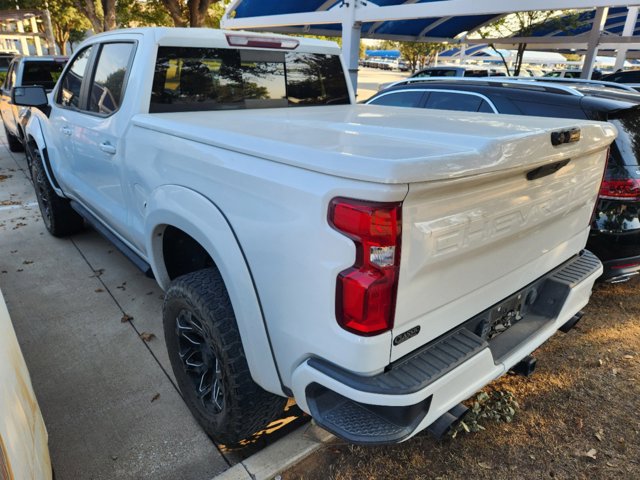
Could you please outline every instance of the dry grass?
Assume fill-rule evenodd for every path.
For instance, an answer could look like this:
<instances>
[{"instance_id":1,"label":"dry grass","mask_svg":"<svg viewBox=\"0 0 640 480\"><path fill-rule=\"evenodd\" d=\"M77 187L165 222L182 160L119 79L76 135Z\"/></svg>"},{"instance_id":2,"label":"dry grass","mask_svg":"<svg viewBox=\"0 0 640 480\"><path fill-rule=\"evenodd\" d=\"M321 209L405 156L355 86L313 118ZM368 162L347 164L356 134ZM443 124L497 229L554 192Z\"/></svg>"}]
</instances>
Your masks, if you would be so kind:
<instances>
[{"instance_id":1,"label":"dry grass","mask_svg":"<svg viewBox=\"0 0 640 480\"><path fill-rule=\"evenodd\" d=\"M512 423L485 423L486 430L438 442L423 433L400 445L381 447L361 447L338 443L331 445L283 475L284 480L297 479L499 479L640 479L640 283L637 279L621 285L598 285L581 323L567 335L558 333L537 352L538 366L536 374L528 378L506 376L490 385L487 389L512 393L520 407Z\"/></svg>"}]
</instances>

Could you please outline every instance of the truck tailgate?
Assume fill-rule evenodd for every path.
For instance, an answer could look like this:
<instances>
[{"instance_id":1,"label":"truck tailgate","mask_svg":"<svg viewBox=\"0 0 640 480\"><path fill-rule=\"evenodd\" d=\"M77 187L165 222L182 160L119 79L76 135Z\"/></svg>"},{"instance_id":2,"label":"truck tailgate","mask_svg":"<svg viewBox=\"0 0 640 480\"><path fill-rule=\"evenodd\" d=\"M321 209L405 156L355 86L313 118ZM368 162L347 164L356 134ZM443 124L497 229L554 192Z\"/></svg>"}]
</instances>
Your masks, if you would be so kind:
<instances>
[{"instance_id":1,"label":"truck tailgate","mask_svg":"<svg viewBox=\"0 0 640 480\"><path fill-rule=\"evenodd\" d=\"M580 151L576 145L589 143L583 139L569 149L567 144L552 148L549 137L538 139L538 145L528 150L523 147L520 153L524 158L533 151L545 156L545 140L549 145L546 160L526 162L516 168L496 171L465 178L410 184L408 195L403 205L403 236L401 266L393 337L408 331L416 335L392 348L391 357L393 361L450 330L476 314L522 288L577 253L586 244L590 220L602 177L607 150L600 148L596 151ZM535 170L544 165L555 165L558 169ZM571 153L571 157L559 155L563 150Z\"/></svg>"}]
</instances>

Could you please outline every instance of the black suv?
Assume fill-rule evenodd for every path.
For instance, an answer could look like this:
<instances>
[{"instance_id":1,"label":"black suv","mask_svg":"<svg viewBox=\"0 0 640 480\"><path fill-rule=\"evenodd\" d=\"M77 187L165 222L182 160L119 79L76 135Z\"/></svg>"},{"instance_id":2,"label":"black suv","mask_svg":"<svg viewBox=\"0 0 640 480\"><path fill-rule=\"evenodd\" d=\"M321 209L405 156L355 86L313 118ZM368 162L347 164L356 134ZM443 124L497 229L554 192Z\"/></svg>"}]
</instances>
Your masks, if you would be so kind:
<instances>
[{"instance_id":1,"label":"black suv","mask_svg":"<svg viewBox=\"0 0 640 480\"><path fill-rule=\"evenodd\" d=\"M597 82L561 83L507 79L466 79L462 78L398 82L386 90L379 92L364 103L378 105L426 108L463 111L569 118L608 121L617 127L619 134L611 148L605 174L600 191L587 248L595 253L603 262L605 269L602 279L612 282L627 280L631 276L640 273L640 94L607 87Z\"/></svg>"},{"instance_id":2,"label":"black suv","mask_svg":"<svg viewBox=\"0 0 640 480\"><path fill-rule=\"evenodd\" d=\"M628 70L626 71L620 71L603 76L601 80L606 81L619 83L626 84L632 87L637 90L640 90L640 70Z\"/></svg>"}]
</instances>

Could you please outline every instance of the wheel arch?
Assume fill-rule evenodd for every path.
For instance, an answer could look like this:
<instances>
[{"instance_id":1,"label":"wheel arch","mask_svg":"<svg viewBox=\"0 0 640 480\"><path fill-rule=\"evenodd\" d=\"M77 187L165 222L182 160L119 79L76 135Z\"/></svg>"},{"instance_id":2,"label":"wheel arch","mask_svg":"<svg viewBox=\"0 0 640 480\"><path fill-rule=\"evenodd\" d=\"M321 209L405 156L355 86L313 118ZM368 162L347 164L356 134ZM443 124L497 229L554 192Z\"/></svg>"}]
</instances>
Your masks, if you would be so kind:
<instances>
[{"instance_id":1,"label":"wheel arch","mask_svg":"<svg viewBox=\"0 0 640 480\"><path fill-rule=\"evenodd\" d=\"M162 288L166 289L177 273L183 274L188 272L177 271L166 257L176 250L167 249L165 239L171 235L185 235L204 250L220 273L227 289L238 325L245 354L254 381L266 390L284 396L282 383L278 372L256 286L240 244L227 219L217 206L201 194L184 187L172 185L156 189L146 203L147 214L145 219L146 249L156 279Z\"/></svg>"},{"instance_id":2,"label":"wheel arch","mask_svg":"<svg viewBox=\"0 0 640 480\"><path fill-rule=\"evenodd\" d=\"M52 170L48 155L47 145L41 126L40 121L35 115L31 115L25 128L25 152L30 148L32 148L40 153L45 173L50 184L57 195L64 198L65 196Z\"/></svg>"}]
</instances>

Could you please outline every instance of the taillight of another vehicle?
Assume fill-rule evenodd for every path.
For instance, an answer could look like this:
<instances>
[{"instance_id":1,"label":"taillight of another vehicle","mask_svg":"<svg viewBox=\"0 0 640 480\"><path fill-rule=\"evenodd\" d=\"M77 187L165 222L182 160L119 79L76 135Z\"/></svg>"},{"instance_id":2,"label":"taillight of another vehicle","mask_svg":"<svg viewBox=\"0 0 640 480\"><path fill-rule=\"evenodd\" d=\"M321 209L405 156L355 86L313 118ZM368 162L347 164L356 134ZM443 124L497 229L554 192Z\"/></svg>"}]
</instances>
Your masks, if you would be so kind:
<instances>
[{"instance_id":1,"label":"taillight of another vehicle","mask_svg":"<svg viewBox=\"0 0 640 480\"><path fill-rule=\"evenodd\" d=\"M328 219L332 227L352 240L356 248L356 256L354 265L338 274L336 289L336 317L339 324L348 331L365 336L380 334L393 328L400 261L402 203L388 203L372 202L340 197L330 201Z\"/></svg>"},{"instance_id":2,"label":"taillight of another vehicle","mask_svg":"<svg viewBox=\"0 0 640 480\"><path fill-rule=\"evenodd\" d=\"M635 178L615 179L607 178L606 173L602 182L599 194L600 198L605 199L617 199L640 200L640 179Z\"/></svg>"}]
</instances>

